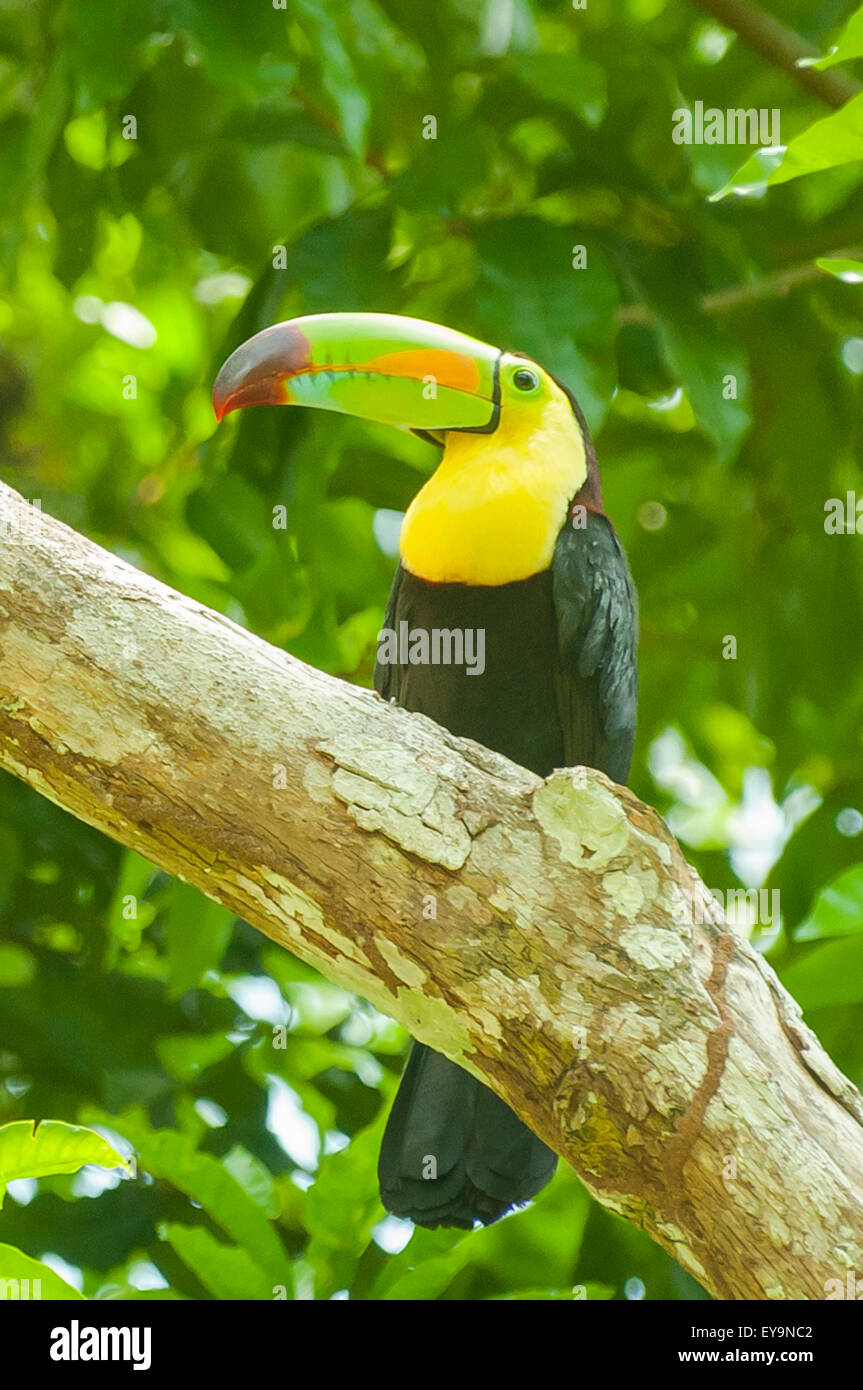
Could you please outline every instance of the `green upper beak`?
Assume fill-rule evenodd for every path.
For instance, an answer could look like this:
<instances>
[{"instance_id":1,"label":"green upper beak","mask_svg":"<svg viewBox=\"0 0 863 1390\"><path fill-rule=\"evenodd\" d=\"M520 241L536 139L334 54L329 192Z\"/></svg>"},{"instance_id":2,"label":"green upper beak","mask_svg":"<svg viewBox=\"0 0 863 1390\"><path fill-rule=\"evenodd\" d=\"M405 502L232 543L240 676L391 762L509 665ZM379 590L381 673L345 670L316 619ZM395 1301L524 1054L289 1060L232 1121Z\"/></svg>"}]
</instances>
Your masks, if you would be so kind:
<instances>
[{"instance_id":1,"label":"green upper beak","mask_svg":"<svg viewBox=\"0 0 863 1390\"><path fill-rule=\"evenodd\" d=\"M263 330L238 347L222 366L214 385L213 404L217 419L244 406L265 404L296 404L323 408L371 420L431 431L453 429L491 431L496 427L499 408L497 371L500 351L451 329L417 319L376 313L330 313L296 318Z\"/></svg>"}]
</instances>

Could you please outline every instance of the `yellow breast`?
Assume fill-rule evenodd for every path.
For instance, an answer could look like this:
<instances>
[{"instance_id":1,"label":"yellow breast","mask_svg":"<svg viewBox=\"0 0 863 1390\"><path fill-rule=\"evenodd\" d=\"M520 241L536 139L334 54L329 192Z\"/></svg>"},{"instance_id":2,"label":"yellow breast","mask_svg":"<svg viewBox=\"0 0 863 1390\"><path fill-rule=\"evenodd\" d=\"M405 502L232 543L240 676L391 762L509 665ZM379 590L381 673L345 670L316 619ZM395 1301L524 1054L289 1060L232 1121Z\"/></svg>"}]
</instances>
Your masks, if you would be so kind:
<instances>
[{"instance_id":1,"label":"yellow breast","mask_svg":"<svg viewBox=\"0 0 863 1390\"><path fill-rule=\"evenodd\" d=\"M534 405L503 406L499 426L491 435L454 431L447 432L444 455L438 469L415 497L405 516L400 543L401 563L416 576L435 582L459 582L474 585L499 585L526 578L549 567L570 501L587 477L584 443L572 407L563 392L553 383L547 399Z\"/></svg>"}]
</instances>

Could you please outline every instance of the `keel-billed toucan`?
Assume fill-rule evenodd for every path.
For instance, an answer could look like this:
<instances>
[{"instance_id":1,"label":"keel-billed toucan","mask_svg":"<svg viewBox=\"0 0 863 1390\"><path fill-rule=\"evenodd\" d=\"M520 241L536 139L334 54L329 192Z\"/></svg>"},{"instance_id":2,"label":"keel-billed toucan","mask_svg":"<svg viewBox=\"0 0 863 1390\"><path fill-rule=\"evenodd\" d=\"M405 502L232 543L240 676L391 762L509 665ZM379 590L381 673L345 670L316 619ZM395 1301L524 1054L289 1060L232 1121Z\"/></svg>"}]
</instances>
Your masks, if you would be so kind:
<instances>
[{"instance_id":1,"label":"keel-billed toucan","mask_svg":"<svg viewBox=\"0 0 863 1390\"><path fill-rule=\"evenodd\" d=\"M297 318L257 333L227 358L214 386L216 417L247 405L290 404L314 406L410 428L444 448L437 469L413 499L401 530L400 557L384 623L388 631L465 631L484 634L484 665L416 664L402 647L394 661L376 666L375 687L386 698L431 717L456 735L469 737L543 776L560 766L588 765L623 783L629 774L636 712L636 599L622 547L603 509L597 461L584 417L570 391L533 361L421 320L368 313L331 313ZM389 1211L428 1227L487 1224L538 1193L554 1173L556 1157L491 1090L444 1057L415 1042L387 1125L379 1165L382 1200Z\"/></svg>"}]
</instances>

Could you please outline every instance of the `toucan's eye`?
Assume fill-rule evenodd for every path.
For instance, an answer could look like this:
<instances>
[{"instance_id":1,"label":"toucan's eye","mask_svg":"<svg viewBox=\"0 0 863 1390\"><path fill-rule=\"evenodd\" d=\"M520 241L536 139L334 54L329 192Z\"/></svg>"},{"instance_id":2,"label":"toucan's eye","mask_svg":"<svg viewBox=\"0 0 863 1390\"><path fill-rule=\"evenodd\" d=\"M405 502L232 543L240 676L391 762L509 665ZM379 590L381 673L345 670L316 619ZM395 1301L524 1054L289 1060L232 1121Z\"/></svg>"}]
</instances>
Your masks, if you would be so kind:
<instances>
[{"instance_id":1,"label":"toucan's eye","mask_svg":"<svg viewBox=\"0 0 863 1390\"><path fill-rule=\"evenodd\" d=\"M518 390L525 391L533 391L538 385L538 378L535 373L527 369L522 368L515 371L513 378L513 384Z\"/></svg>"}]
</instances>

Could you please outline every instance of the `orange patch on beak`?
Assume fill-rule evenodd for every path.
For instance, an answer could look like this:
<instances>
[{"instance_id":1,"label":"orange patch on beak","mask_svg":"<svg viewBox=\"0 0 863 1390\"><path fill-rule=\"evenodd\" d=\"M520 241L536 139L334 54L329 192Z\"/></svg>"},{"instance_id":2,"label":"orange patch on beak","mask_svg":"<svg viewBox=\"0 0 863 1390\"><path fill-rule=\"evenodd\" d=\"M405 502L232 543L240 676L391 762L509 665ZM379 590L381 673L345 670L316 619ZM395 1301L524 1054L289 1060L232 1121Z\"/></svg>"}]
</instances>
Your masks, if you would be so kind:
<instances>
[{"instance_id":1,"label":"orange patch on beak","mask_svg":"<svg viewBox=\"0 0 863 1390\"><path fill-rule=\"evenodd\" d=\"M288 385L293 378L306 375L340 373L363 375L378 375L422 382L429 378L436 385L479 395L481 377L479 365L468 356L442 349L425 348L396 350L361 362L303 362L295 368L290 367L278 373L278 377Z\"/></svg>"},{"instance_id":2,"label":"orange patch on beak","mask_svg":"<svg viewBox=\"0 0 863 1390\"><path fill-rule=\"evenodd\" d=\"M424 348L400 350L385 354L356 365L354 369L359 372L375 372L387 376L400 377L420 381L431 378L437 385L476 394L480 384L480 370L477 362L465 355L442 349Z\"/></svg>"}]
</instances>

